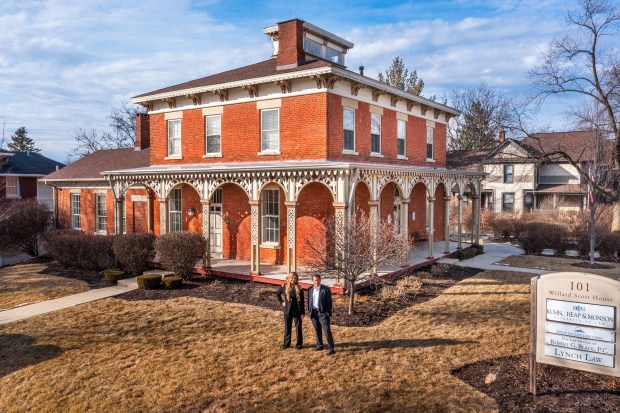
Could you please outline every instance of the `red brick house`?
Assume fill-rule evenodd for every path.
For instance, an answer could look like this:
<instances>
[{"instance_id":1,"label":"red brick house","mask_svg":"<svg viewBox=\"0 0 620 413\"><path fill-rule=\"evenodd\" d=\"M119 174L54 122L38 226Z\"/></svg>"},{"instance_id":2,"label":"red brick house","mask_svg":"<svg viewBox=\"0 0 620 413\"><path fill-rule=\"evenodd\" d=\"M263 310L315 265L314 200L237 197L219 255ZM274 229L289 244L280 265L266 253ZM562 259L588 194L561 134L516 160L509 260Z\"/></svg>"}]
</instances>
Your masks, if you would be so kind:
<instances>
[{"instance_id":1,"label":"red brick house","mask_svg":"<svg viewBox=\"0 0 620 413\"><path fill-rule=\"evenodd\" d=\"M135 96L131 102L145 106L149 113L138 117L136 151L144 165L111 163L96 178L106 192L107 233L113 232L152 230L156 235L178 230L201 231L211 242L208 256L249 260L251 274L260 274L260 263L285 264L294 271L308 234L325 218L333 215L342 226L355 211L365 211L373 220L389 220L407 234L415 232L428 239L431 257L433 240L446 239L449 196L467 191L478 194L483 173L446 170L446 123L458 113L455 109L406 92L345 68L345 55L354 44L304 21L292 19L263 30L273 40L274 54L265 61ZM68 227L72 202L89 223L80 222L82 230L91 231L96 201L85 201L76 163L46 179L58 189L58 221L61 227ZM145 197L144 208L136 210L134 197ZM117 156L111 152L105 158Z\"/></svg>"}]
</instances>

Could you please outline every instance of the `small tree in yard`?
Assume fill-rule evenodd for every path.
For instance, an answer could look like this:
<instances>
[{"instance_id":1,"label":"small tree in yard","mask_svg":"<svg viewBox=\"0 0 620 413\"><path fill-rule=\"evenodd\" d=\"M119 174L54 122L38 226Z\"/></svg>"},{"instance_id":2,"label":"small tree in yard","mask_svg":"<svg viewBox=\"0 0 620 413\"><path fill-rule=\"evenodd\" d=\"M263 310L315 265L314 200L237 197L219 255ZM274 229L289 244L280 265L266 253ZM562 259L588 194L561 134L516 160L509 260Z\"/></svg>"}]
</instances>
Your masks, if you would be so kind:
<instances>
[{"instance_id":1,"label":"small tree in yard","mask_svg":"<svg viewBox=\"0 0 620 413\"><path fill-rule=\"evenodd\" d=\"M23 252L32 256L39 256L39 236L44 232L45 226L51 215L51 213L46 206L37 200L33 199L22 200L0 201L0 250L16 251Z\"/></svg>"},{"instance_id":2,"label":"small tree in yard","mask_svg":"<svg viewBox=\"0 0 620 413\"><path fill-rule=\"evenodd\" d=\"M159 256L161 264L166 270L171 271L180 276L186 280L191 278L195 264L199 260L203 258L206 247L206 240L201 234L182 231L184 232L177 232L161 235L155 242L155 249Z\"/></svg>"},{"instance_id":3,"label":"small tree in yard","mask_svg":"<svg viewBox=\"0 0 620 413\"><path fill-rule=\"evenodd\" d=\"M338 238L338 227L335 217L329 218L307 239L304 257L301 262L313 271L319 272L331 276L344 278L349 292L349 315L353 313L355 288L355 283L361 278L362 274L370 272L382 266L398 265L404 261L409 246L405 235L398 234L393 225L386 222L378 222L376 231L372 230L373 226L370 218L365 213L348 220L341 229L342 232ZM338 251L343 252L339 257Z\"/></svg>"}]
</instances>

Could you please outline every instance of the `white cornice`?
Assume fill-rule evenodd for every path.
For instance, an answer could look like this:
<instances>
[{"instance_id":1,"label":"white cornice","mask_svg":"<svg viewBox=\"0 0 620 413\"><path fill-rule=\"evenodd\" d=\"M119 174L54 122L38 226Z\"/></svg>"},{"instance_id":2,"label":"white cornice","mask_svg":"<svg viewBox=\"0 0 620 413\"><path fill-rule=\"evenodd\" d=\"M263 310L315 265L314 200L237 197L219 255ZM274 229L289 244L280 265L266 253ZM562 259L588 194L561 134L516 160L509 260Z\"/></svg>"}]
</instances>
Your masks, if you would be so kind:
<instances>
[{"instance_id":1,"label":"white cornice","mask_svg":"<svg viewBox=\"0 0 620 413\"><path fill-rule=\"evenodd\" d=\"M132 103L137 104L144 102L169 98L180 97L192 94L213 92L222 89L228 89L252 85L267 83L273 83L282 80L294 79L313 76L314 75L327 74L332 72L332 67L322 67L313 69L305 70L273 75L264 77L254 78L231 82L199 87L185 89L133 98L130 99Z\"/></svg>"}]
</instances>

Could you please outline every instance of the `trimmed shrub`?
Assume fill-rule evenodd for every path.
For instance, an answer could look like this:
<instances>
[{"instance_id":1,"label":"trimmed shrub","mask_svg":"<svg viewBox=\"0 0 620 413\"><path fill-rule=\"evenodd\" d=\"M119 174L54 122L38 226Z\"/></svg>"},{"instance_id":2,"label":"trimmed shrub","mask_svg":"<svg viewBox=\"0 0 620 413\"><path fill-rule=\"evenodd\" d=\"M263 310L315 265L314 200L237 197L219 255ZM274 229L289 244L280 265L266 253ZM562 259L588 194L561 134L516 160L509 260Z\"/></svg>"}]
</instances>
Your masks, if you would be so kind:
<instances>
[{"instance_id":1,"label":"trimmed shrub","mask_svg":"<svg viewBox=\"0 0 620 413\"><path fill-rule=\"evenodd\" d=\"M620 232L611 232L613 233L608 233L601 236L601 239L597 249L602 257L609 258L615 258L617 255L620 248Z\"/></svg>"},{"instance_id":2,"label":"trimmed shrub","mask_svg":"<svg viewBox=\"0 0 620 413\"><path fill-rule=\"evenodd\" d=\"M476 256L484 253L484 249L482 245L475 244L461 250L459 250L455 253L456 259L457 257L460 261L470 259Z\"/></svg>"},{"instance_id":3,"label":"trimmed shrub","mask_svg":"<svg viewBox=\"0 0 620 413\"><path fill-rule=\"evenodd\" d=\"M137 283L139 288L147 290L156 289L160 287L162 282L162 277L158 274L145 274L137 277Z\"/></svg>"},{"instance_id":4,"label":"trimmed shrub","mask_svg":"<svg viewBox=\"0 0 620 413\"><path fill-rule=\"evenodd\" d=\"M154 255L154 246L155 236L152 234L145 233L141 234L131 234L115 235L113 239L112 249L116 258L119 262L126 272L134 276L140 274L147 269L150 261Z\"/></svg>"},{"instance_id":5,"label":"trimmed shrub","mask_svg":"<svg viewBox=\"0 0 620 413\"><path fill-rule=\"evenodd\" d=\"M117 284L118 280L124 279L126 275L125 272L118 268L108 268L103 271L104 273L105 279L114 284Z\"/></svg>"},{"instance_id":6,"label":"trimmed shrub","mask_svg":"<svg viewBox=\"0 0 620 413\"><path fill-rule=\"evenodd\" d=\"M546 247L550 248L555 250L557 255L564 255L566 251L571 244L570 239L570 235L567 229L563 226L553 224L555 225L546 225L547 229L545 235L546 243Z\"/></svg>"},{"instance_id":7,"label":"trimmed shrub","mask_svg":"<svg viewBox=\"0 0 620 413\"><path fill-rule=\"evenodd\" d=\"M521 246L524 250L526 254L540 254L542 250L548 247L548 243L546 237L546 233L549 229L547 225L537 222L529 222L524 225L523 232L520 234L518 239Z\"/></svg>"},{"instance_id":8,"label":"trimmed shrub","mask_svg":"<svg viewBox=\"0 0 620 413\"><path fill-rule=\"evenodd\" d=\"M184 279L190 279L193 274L194 267L198 260L202 259L205 252L206 245L206 241L202 235L197 233L183 231L165 234L156 239L155 244L155 249L159 255L160 261L164 268L180 276Z\"/></svg>"},{"instance_id":9,"label":"trimmed shrub","mask_svg":"<svg viewBox=\"0 0 620 413\"><path fill-rule=\"evenodd\" d=\"M163 283L166 289L177 289L182 287L182 283L183 281L182 277L178 276L168 276L163 278Z\"/></svg>"},{"instance_id":10,"label":"trimmed shrub","mask_svg":"<svg viewBox=\"0 0 620 413\"><path fill-rule=\"evenodd\" d=\"M85 234L79 231L67 230L55 230L44 233L43 240L46 248L53 258L66 267L72 267L80 269L99 271L114 266L115 262L114 256L112 250L112 245L113 237L111 236Z\"/></svg>"}]
</instances>

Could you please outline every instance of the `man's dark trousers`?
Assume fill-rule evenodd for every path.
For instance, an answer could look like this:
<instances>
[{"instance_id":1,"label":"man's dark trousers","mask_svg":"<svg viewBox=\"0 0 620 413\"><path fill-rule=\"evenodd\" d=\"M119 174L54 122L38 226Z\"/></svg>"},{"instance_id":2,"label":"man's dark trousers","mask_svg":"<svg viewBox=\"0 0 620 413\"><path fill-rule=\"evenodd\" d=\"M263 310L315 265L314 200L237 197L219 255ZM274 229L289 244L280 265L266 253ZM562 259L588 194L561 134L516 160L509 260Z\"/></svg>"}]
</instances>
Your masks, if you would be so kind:
<instances>
[{"instance_id":1,"label":"man's dark trousers","mask_svg":"<svg viewBox=\"0 0 620 413\"><path fill-rule=\"evenodd\" d=\"M312 309L311 316L311 320L315 329L316 335L316 344L317 348L321 348L323 344L323 338L322 340L323 331L325 331L326 338L329 350L334 350L334 344L330 326L330 318L329 314L320 312L316 309Z\"/></svg>"}]
</instances>

